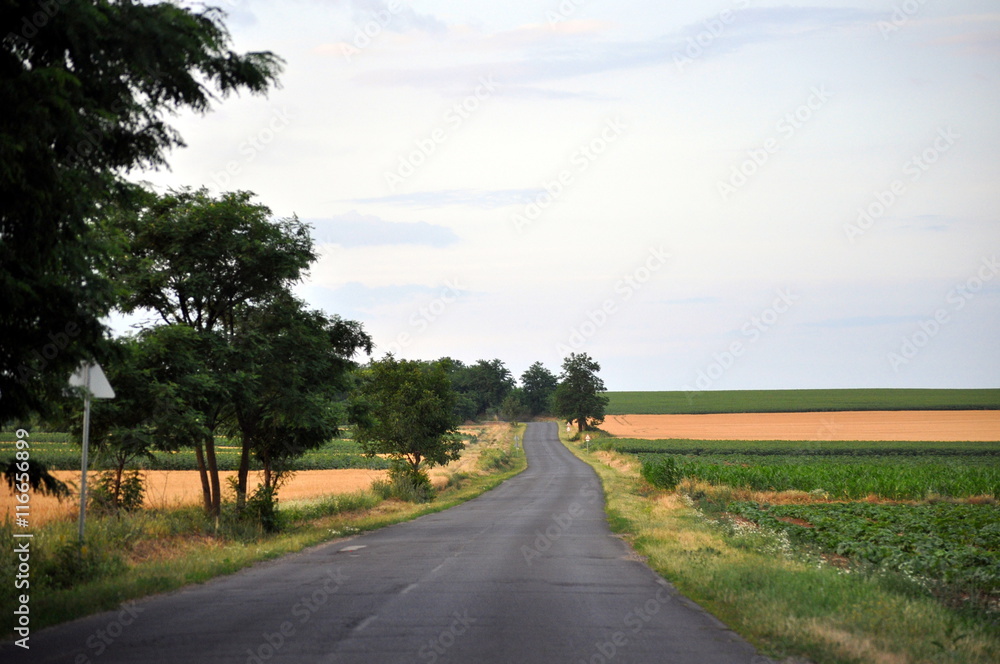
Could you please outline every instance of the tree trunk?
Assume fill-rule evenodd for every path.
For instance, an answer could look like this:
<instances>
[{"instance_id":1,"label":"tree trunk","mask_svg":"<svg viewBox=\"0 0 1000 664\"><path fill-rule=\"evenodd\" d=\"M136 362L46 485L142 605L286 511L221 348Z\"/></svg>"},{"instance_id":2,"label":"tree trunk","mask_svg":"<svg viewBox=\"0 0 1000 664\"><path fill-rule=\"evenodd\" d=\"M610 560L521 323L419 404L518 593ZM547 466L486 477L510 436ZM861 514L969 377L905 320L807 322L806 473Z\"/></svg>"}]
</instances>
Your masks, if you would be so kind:
<instances>
[{"instance_id":1,"label":"tree trunk","mask_svg":"<svg viewBox=\"0 0 1000 664\"><path fill-rule=\"evenodd\" d=\"M195 446L196 459L199 471L203 495L203 503L206 514L210 514L212 504L210 487L205 459L203 448L201 441L196 441Z\"/></svg>"},{"instance_id":2,"label":"tree trunk","mask_svg":"<svg viewBox=\"0 0 1000 664\"><path fill-rule=\"evenodd\" d=\"M250 454L251 444L245 435L243 438L240 463L237 478L237 494L236 496L237 510L240 511L245 507L248 487L248 477L250 461Z\"/></svg>"},{"instance_id":3,"label":"tree trunk","mask_svg":"<svg viewBox=\"0 0 1000 664\"><path fill-rule=\"evenodd\" d=\"M205 446L205 456L211 491L211 499L208 515L216 520L216 526L218 526L218 521L221 511L221 489L214 444L214 435L210 434L206 437Z\"/></svg>"},{"instance_id":4,"label":"tree trunk","mask_svg":"<svg viewBox=\"0 0 1000 664\"><path fill-rule=\"evenodd\" d=\"M122 463L116 466L116 470L113 494L113 503L116 509L121 505L121 487L124 464Z\"/></svg>"}]
</instances>

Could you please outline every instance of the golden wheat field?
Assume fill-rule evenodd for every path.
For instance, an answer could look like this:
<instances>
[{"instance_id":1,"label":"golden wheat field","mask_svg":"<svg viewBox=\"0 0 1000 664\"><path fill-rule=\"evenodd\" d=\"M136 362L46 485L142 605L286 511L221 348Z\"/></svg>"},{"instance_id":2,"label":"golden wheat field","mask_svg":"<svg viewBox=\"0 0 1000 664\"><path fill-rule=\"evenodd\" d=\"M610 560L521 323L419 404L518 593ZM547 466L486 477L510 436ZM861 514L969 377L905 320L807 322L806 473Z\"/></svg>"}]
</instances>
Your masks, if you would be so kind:
<instances>
[{"instance_id":1,"label":"golden wheat field","mask_svg":"<svg viewBox=\"0 0 1000 664\"><path fill-rule=\"evenodd\" d=\"M600 428L617 437L647 439L745 440L806 440L811 441L834 440L883 441L1000 441L1000 411L843 411L837 412L765 413L737 413L697 415L682 414L670 415L610 415Z\"/></svg>"},{"instance_id":2,"label":"golden wheat field","mask_svg":"<svg viewBox=\"0 0 1000 664\"><path fill-rule=\"evenodd\" d=\"M339 469L335 470L307 470L295 472L281 487L278 494L279 500L287 502L315 498L332 494L349 493L369 488L374 480L384 478L387 471L359 469ZM153 470L144 472L146 493L145 506L149 508L160 508L199 504L201 500L201 483L198 471L171 471ZM478 443L470 446L459 461L444 467L433 467L429 472L432 482L438 487L445 485L450 474L456 472L474 472L479 453L483 447L508 442L509 426L501 423L488 423L472 427L461 427L462 432L478 435ZM50 497L31 494L29 521L34 527L52 520L76 518L79 508L78 494L73 498L60 501ZM14 502L9 492L1 491L0 496L0 519L14 515ZM80 471L53 471L53 475L77 489L80 481ZM219 476L225 491L229 478L237 476L235 471L221 471ZM253 491L262 481L260 473L251 473L249 491ZM87 475L92 480L96 474Z\"/></svg>"},{"instance_id":3,"label":"golden wheat field","mask_svg":"<svg viewBox=\"0 0 1000 664\"><path fill-rule=\"evenodd\" d=\"M283 501L301 500L331 494L352 492L369 488L373 480L385 477L385 471L358 469L299 471L280 489L279 499ZM146 493L145 506L151 508L173 507L183 505L198 504L201 499L201 485L198 471L154 471L144 471ZM51 497L31 494L30 523L34 526L59 518L74 518L79 513L78 496L61 502ZM80 481L80 471L53 471L53 475L77 488ZM13 501L9 494L4 493L0 514L4 517L13 513ZM224 487L228 487L228 478L236 476L235 471L224 471L219 474ZM252 473L250 479L250 491L254 490L261 482L260 474Z\"/></svg>"}]
</instances>

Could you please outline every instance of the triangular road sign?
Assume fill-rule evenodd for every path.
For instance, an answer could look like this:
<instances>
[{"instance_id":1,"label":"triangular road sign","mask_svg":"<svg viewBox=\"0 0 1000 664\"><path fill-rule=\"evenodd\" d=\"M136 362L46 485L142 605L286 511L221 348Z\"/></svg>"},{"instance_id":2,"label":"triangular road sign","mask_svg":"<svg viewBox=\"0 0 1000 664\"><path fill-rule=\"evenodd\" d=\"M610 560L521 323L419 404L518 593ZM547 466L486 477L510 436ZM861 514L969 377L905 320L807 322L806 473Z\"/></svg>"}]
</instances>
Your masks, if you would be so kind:
<instances>
[{"instance_id":1,"label":"triangular road sign","mask_svg":"<svg viewBox=\"0 0 1000 664\"><path fill-rule=\"evenodd\" d=\"M77 371L70 377L69 384L75 387L83 387L89 390L93 398L104 399L111 399L115 398L115 393L98 363L91 364L83 363Z\"/></svg>"}]
</instances>

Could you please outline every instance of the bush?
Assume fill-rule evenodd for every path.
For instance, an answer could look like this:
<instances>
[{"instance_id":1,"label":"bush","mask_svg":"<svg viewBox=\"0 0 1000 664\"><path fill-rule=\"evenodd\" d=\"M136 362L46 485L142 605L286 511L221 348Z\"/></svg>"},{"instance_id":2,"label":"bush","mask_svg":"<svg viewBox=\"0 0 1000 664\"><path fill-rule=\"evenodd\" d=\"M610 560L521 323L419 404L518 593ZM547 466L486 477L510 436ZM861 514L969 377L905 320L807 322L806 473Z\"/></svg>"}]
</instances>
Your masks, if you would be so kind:
<instances>
[{"instance_id":1,"label":"bush","mask_svg":"<svg viewBox=\"0 0 1000 664\"><path fill-rule=\"evenodd\" d=\"M273 533L281 530L281 522L278 510L278 500L275 487L260 485L247 499L243 512L242 517L257 526L265 533Z\"/></svg>"},{"instance_id":2,"label":"bush","mask_svg":"<svg viewBox=\"0 0 1000 664\"><path fill-rule=\"evenodd\" d=\"M503 470L509 468L513 461L512 455L511 451L500 448L487 448L482 451L477 461L477 466L484 471Z\"/></svg>"},{"instance_id":3,"label":"bush","mask_svg":"<svg viewBox=\"0 0 1000 664\"><path fill-rule=\"evenodd\" d=\"M376 480L372 485L372 490L383 499L393 498L408 502L422 503L432 501L435 494L428 475L425 471L419 470L415 472L407 466L401 464L390 467L388 480Z\"/></svg>"},{"instance_id":4,"label":"bush","mask_svg":"<svg viewBox=\"0 0 1000 664\"><path fill-rule=\"evenodd\" d=\"M40 561L38 573L40 586L56 589L65 589L104 577L122 573L127 568L120 556L109 553L100 541L94 545L81 544L77 539L62 540L56 544L55 549Z\"/></svg>"},{"instance_id":5,"label":"bush","mask_svg":"<svg viewBox=\"0 0 1000 664\"><path fill-rule=\"evenodd\" d=\"M644 459L642 463L641 474L646 481L656 487L668 490L674 490L681 479L683 475L673 456L660 455Z\"/></svg>"},{"instance_id":6,"label":"bush","mask_svg":"<svg viewBox=\"0 0 1000 664\"><path fill-rule=\"evenodd\" d=\"M88 497L91 508L97 513L106 514L113 514L122 511L135 511L142 508L145 493L142 474L137 470L125 472L122 476L120 486L116 494L115 490L116 472L111 470L101 472L94 484L88 491Z\"/></svg>"}]
</instances>

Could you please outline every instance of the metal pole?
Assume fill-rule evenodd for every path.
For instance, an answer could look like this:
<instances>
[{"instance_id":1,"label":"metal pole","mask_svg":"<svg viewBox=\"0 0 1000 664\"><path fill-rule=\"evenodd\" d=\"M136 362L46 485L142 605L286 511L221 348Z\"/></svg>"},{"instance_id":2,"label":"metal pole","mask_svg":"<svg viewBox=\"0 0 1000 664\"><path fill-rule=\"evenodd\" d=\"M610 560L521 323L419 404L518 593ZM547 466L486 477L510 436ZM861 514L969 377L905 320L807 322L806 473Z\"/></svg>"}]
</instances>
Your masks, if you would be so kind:
<instances>
[{"instance_id":1,"label":"metal pole","mask_svg":"<svg viewBox=\"0 0 1000 664\"><path fill-rule=\"evenodd\" d=\"M85 390L84 405L84 416L82 446L81 476L79 520L79 540L81 544L84 542L84 534L86 503L87 487L88 454L89 442L90 412L90 366L88 364L85 370L85 375L84 386Z\"/></svg>"}]
</instances>

